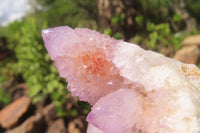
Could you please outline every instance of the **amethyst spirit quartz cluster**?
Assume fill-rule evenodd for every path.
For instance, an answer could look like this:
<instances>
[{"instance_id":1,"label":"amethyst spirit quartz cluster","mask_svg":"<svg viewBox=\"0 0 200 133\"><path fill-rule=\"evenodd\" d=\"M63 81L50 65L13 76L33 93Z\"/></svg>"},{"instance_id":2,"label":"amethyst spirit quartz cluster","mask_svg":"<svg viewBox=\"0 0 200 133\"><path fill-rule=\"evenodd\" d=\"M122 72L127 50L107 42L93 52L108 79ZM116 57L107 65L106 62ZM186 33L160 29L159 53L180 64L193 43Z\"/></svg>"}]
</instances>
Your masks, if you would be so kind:
<instances>
[{"instance_id":1,"label":"amethyst spirit quartz cluster","mask_svg":"<svg viewBox=\"0 0 200 133\"><path fill-rule=\"evenodd\" d=\"M42 36L45 43L45 46L51 58L55 63L61 77L65 78L68 83L68 88L71 92L73 96L78 96L81 100L89 102L93 106L91 111L87 117L87 121L89 122L87 133L200 133L200 70L194 65L182 63L166 57L160 54L151 51L145 50L134 44L120 40L116 40L110 37L85 28L77 28L73 29L67 26L63 26L54 28L42 30Z\"/></svg>"}]
</instances>

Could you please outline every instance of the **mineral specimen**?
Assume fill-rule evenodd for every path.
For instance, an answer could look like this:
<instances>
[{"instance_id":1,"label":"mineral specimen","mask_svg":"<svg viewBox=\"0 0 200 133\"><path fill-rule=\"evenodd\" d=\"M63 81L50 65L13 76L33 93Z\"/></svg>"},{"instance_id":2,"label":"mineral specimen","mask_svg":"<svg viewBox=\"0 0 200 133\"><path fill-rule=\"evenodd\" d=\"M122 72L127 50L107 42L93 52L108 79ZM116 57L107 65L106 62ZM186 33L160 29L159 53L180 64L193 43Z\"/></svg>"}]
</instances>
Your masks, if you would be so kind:
<instances>
[{"instance_id":1,"label":"mineral specimen","mask_svg":"<svg viewBox=\"0 0 200 133\"><path fill-rule=\"evenodd\" d=\"M87 118L88 123L89 121L88 133L200 133L200 120L199 116L200 112L200 70L194 65L182 63L166 57L160 54L151 51L147 51L134 44L129 43L121 40L117 40L88 29L82 29L78 28L72 29L67 26L60 27L43 30L42 33L46 48L52 60L54 60L61 77L65 78L68 83L68 88L72 93L73 96L77 96L81 99L79 100L88 101L93 107Z\"/></svg>"}]
</instances>

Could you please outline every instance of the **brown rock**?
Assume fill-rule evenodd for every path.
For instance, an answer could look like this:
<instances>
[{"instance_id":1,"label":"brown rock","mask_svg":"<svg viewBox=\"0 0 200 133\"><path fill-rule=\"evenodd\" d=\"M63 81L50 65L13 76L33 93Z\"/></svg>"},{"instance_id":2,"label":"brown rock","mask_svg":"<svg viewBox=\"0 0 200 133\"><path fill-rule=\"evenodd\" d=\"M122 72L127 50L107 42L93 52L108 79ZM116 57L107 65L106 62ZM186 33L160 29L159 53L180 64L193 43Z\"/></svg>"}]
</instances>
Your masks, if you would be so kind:
<instances>
[{"instance_id":1,"label":"brown rock","mask_svg":"<svg viewBox=\"0 0 200 133\"><path fill-rule=\"evenodd\" d=\"M73 120L74 121L69 122L68 129L68 133L86 133L86 121L83 120L85 119L77 118Z\"/></svg>"},{"instance_id":2,"label":"brown rock","mask_svg":"<svg viewBox=\"0 0 200 133\"><path fill-rule=\"evenodd\" d=\"M48 128L47 133L67 133L67 130L65 126L64 120L60 118L60 119L57 120Z\"/></svg>"},{"instance_id":3,"label":"brown rock","mask_svg":"<svg viewBox=\"0 0 200 133\"><path fill-rule=\"evenodd\" d=\"M13 86L9 89L11 94L12 94L12 99L15 100L16 100L25 95L27 90L28 90L28 87L26 83L21 83L19 84L18 84L14 86Z\"/></svg>"},{"instance_id":4,"label":"brown rock","mask_svg":"<svg viewBox=\"0 0 200 133\"><path fill-rule=\"evenodd\" d=\"M79 100L78 97L74 97L70 95L72 94L67 94L66 97L66 101L65 106L66 104L66 110L71 110L71 108L75 105L77 105Z\"/></svg>"},{"instance_id":5,"label":"brown rock","mask_svg":"<svg viewBox=\"0 0 200 133\"><path fill-rule=\"evenodd\" d=\"M181 43L184 45L200 45L200 35L196 35L188 37Z\"/></svg>"},{"instance_id":6,"label":"brown rock","mask_svg":"<svg viewBox=\"0 0 200 133\"><path fill-rule=\"evenodd\" d=\"M174 59L175 59L184 63L191 64L197 64L200 56L200 51L197 45L194 45L190 46L186 46L181 49L175 54Z\"/></svg>"},{"instance_id":7,"label":"brown rock","mask_svg":"<svg viewBox=\"0 0 200 133\"><path fill-rule=\"evenodd\" d=\"M31 101L28 97L24 96L20 98L7 106L0 111L0 125L4 128L9 128L13 127L17 123L20 118L27 110L31 102Z\"/></svg>"},{"instance_id":8,"label":"brown rock","mask_svg":"<svg viewBox=\"0 0 200 133\"><path fill-rule=\"evenodd\" d=\"M56 110L54 104L50 104L44 108L43 113L45 118L45 122L46 121L48 125L50 125L55 121L53 120L57 119Z\"/></svg>"},{"instance_id":9,"label":"brown rock","mask_svg":"<svg viewBox=\"0 0 200 133\"><path fill-rule=\"evenodd\" d=\"M41 114L37 114L29 118L21 125L13 129L6 132L7 133L44 133L46 129L46 125L44 124L45 122L44 123L44 118Z\"/></svg>"}]
</instances>

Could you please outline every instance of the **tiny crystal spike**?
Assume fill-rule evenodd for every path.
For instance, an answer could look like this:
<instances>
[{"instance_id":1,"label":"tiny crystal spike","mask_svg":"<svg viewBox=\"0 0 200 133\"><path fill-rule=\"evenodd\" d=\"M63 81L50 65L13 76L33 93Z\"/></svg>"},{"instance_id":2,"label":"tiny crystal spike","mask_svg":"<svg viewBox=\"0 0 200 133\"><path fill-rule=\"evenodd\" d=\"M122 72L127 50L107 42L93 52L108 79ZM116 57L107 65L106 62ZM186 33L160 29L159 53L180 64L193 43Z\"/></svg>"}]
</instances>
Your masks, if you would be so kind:
<instances>
[{"instance_id":1,"label":"tiny crystal spike","mask_svg":"<svg viewBox=\"0 0 200 133\"><path fill-rule=\"evenodd\" d=\"M160 54L151 51L147 51L134 44L128 43L121 40L117 40L94 31L84 28L77 28L73 29L67 26L60 27L43 30L42 33L46 48L51 58L55 63L61 77L65 78L68 83L68 88L72 93L73 96L78 96L80 100L87 101L92 105L94 105L87 118L89 125L87 133L200 133L200 124L199 120L200 110L200 70L194 65L182 63L166 57Z\"/></svg>"}]
</instances>

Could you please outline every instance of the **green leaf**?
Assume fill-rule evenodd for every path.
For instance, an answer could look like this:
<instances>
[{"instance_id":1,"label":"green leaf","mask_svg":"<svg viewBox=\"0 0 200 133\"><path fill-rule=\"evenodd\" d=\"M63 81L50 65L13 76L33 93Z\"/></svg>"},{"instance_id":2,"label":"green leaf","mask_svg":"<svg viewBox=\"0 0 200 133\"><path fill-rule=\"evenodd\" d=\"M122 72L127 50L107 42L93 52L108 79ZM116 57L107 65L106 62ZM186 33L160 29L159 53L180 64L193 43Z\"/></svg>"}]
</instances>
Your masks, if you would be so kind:
<instances>
[{"instance_id":1,"label":"green leaf","mask_svg":"<svg viewBox=\"0 0 200 133\"><path fill-rule=\"evenodd\" d=\"M182 21L182 16L179 14L175 14L173 17L174 22L178 22Z\"/></svg>"},{"instance_id":2,"label":"green leaf","mask_svg":"<svg viewBox=\"0 0 200 133\"><path fill-rule=\"evenodd\" d=\"M111 28L108 28L104 30L104 34L107 35L111 35L112 33L112 32Z\"/></svg>"}]
</instances>

